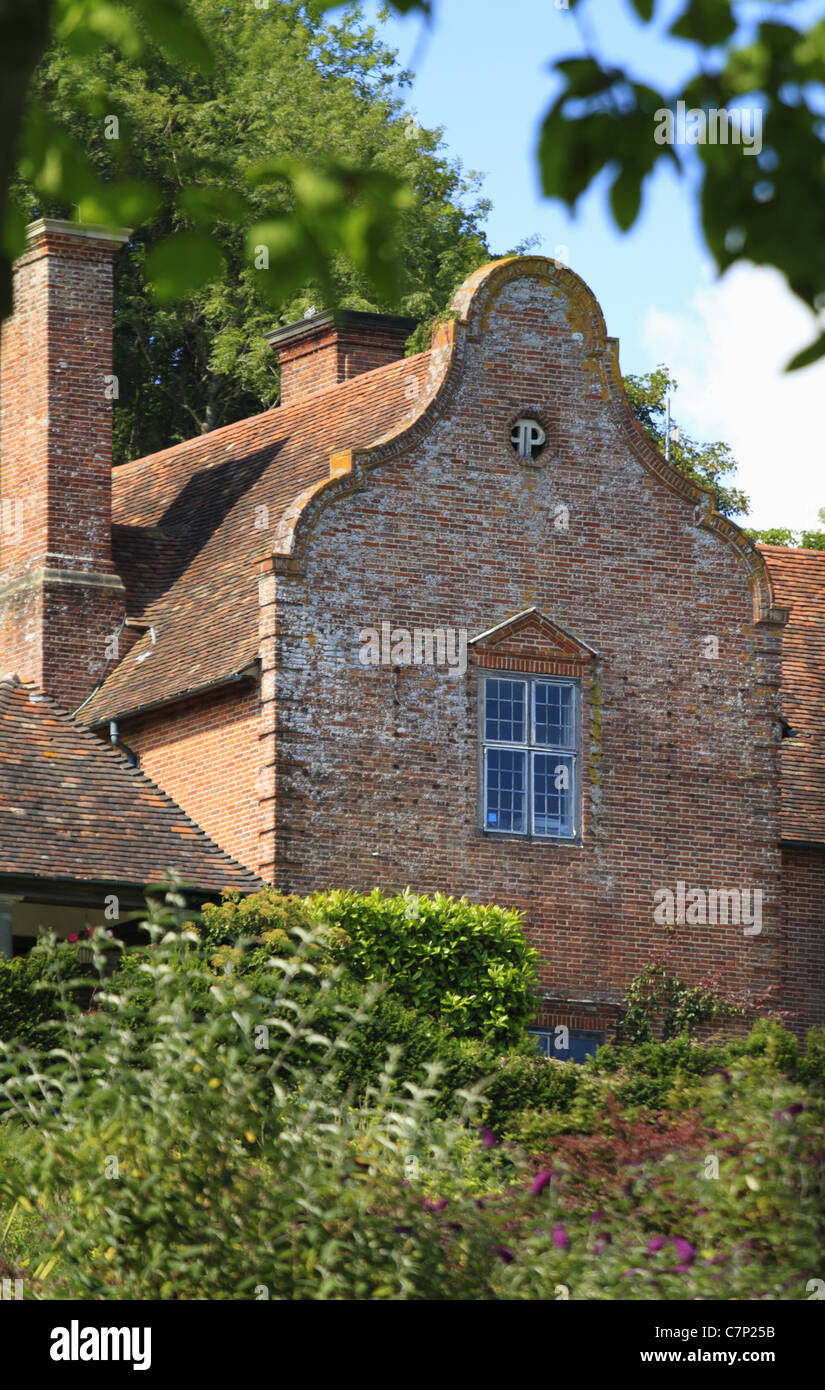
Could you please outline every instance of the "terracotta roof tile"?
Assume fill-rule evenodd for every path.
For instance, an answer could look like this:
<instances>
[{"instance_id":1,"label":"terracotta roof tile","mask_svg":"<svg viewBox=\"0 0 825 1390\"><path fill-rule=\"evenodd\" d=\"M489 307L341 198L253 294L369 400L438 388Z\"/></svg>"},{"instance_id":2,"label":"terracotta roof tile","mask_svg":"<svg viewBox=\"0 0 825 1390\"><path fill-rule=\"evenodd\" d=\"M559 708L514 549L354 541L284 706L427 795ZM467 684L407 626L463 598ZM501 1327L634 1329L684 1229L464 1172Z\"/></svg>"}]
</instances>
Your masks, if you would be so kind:
<instances>
[{"instance_id":1,"label":"terracotta roof tile","mask_svg":"<svg viewBox=\"0 0 825 1390\"><path fill-rule=\"evenodd\" d=\"M115 469L113 485L115 563L127 589L128 616L141 619L155 629L141 637L78 715L83 722L96 723L183 695L246 670L258 655L258 617L255 560L268 553L279 520L305 488L330 476L330 454L370 446L417 413L416 397L427 371L431 354L423 353L364 374L284 408L276 408Z\"/></svg>"},{"instance_id":2,"label":"terracotta roof tile","mask_svg":"<svg viewBox=\"0 0 825 1390\"><path fill-rule=\"evenodd\" d=\"M263 886L257 877L227 855L161 790L117 751L63 712L36 688L13 679L0 680L0 874L146 886L167 879L170 869L197 889L212 893L228 887L252 892Z\"/></svg>"},{"instance_id":3,"label":"terracotta roof tile","mask_svg":"<svg viewBox=\"0 0 825 1390\"><path fill-rule=\"evenodd\" d=\"M788 840L825 843L825 552L769 546L759 546L767 562L778 603L791 610L782 638L782 712L797 737L785 739L782 745L782 836Z\"/></svg>"}]
</instances>

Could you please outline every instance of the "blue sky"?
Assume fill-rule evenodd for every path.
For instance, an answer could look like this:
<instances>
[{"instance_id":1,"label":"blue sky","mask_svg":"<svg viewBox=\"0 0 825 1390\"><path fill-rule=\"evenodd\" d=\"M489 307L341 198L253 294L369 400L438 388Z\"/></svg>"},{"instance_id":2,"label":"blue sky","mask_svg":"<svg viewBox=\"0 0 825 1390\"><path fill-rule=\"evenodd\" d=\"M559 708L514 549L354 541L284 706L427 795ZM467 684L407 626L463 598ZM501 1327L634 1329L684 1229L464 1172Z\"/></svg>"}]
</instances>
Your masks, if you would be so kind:
<instances>
[{"instance_id":1,"label":"blue sky","mask_svg":"<svg viewBox=\"0 0 825 1390\"><path fill-rule=\"evenodd\" d=\"M568 263L590 284L602 306L610 334L619 337L623 371L641 373L666 360L680 380L673 410L683 425L699 438L729 440L740 462L739 484L752 496L751 525L813 526L825 499L822 448L815 443L817 404L825 395L825 365L788 378L781 373L784 362L813 336L813 320L773 272L742 265L718 281L699 232L694 204L676 177L664 168L647 183L641 217L630 232L622 236L609 217L605 179L584 198L575 217L540 193L535 153L539 124L555 90L548 66L554 58L584 51L577 20L553 0L436 0L437 16L431 28L417 15L390 18L380 25L384 38L416 75L407 101L422 125L443 127L445 146L468 169L484 173L484 191L494 205L487 224L491 245L499 253L536 234L541 252L551 255L564 246ZM591 0L579 8L588 39L603 57L629 65L635 76L667 89L675 86L696 67L693 45L668 38L664 30L683 6L680 0L659 0L654 31L635 18L629 0ZM363 8L373 20L381 6L371 0Z\"/></svg>"}]
</instances>

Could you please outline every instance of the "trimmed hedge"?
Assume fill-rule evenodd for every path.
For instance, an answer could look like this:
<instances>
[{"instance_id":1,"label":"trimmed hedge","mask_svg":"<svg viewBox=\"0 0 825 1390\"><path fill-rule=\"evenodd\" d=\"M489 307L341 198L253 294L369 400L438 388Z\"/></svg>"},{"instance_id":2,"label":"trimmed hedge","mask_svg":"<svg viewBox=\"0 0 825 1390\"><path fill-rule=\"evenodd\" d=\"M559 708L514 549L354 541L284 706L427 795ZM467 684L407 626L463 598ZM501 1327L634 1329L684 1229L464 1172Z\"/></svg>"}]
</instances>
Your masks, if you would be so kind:
<instances>
[{"instance_id":1,"label":"trimmed hedge","mask_svg":"<svg viewBox=\"0 0 825 1390\"><path fill-rule=\"evenodd\" d=\"M383 981L399 999L416 1011L443 1020L456 1036L479 1037L500 1045L520 1039L534 1011L539 955L527 942L520 913L489 905L477 905L439 893L431 897L404 893L390 897L375 889L370 895L338 890L314 895L307 900L316 916L339 931L332 945L333 956L357 979L365 983Z\"/></svg>"}]
</instances>

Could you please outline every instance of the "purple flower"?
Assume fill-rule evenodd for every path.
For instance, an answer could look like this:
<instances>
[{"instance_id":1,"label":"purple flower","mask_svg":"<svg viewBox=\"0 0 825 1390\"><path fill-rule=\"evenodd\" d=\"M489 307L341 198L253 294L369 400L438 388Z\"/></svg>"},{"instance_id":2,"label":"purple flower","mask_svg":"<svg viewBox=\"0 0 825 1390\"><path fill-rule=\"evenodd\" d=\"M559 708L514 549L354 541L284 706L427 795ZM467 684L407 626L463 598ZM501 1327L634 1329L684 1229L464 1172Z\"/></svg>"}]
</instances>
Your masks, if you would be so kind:
<instances>
[{"instance_id":1,"label":"purple flower","mask_svg":"<svg viewBox=\"0 0 825 1390\"><path fill-rule=\"evenodd\" d=\"M680 1258L680 1267L683 1269L690 1266L695 1260L696 1256L696 1251L692 1244L683 1238L679 1237L675 1237L671 1239Z\"/></svg>"},{"instance_id":2,"label":"purple flower","mask_svg":"<svg viewBox=\"0 0 825 1390\"><path fill-rule=\"evenodd\" d=\"M401 1225L396 1225L394 1228L394 1233L401 1235L406 1235L410 1234L411 1228L407 1226Z\"/></svg>"},{"instance_id":3,"label":"purple flower","mask_svg":"<svg viewBox=\"0 0 825 1390\"><path fill-rule=\"evenodd\" d=\"M447 1207L447 1199L442 1197L435 1200L425 1199L424 1204L425 1209L433 1211L440 1211Z\"/></svg>"},{"instance_id":4,"label":"purple flower","mask_svg":"<svg viewBox=\"0 0 825 1390\"><path fill-rule=\"evenodd\" d=\"M554 1230L552 1238L554 1246L559 1249L565 1250L569 1248L569 1240L564 1225L559 1223Z\"/></svg>"},{"instance_id":5,"label":"purple flower","mask_svg":"<svg viewBox=\"0 0 825 1390\"><path fill-rule=\"evenodd\" d=\"M493 1247L493 1252L498 1255L502 1262L509 1265L514 1261L516 1257L514 1251L506 1246L500 1245Z\"/></svg>"},{"instance_id":6,"label":"purple flower","mask_svg":"<svg viewBox=\"0 0 825 1390\"><path fill-rule=\"evenodd\" d=\"M671 1268L666 1272L683 1273L695 1262L696 1252L692 1244L682 1237L674 1237L654 1236L650 1241L647 1248L647 1253L652 1254L657 1252L667 1245L673 1245L680 1259L679 1267Z\"/></svg>"},{"instance_id":7,"label":"purple flower","mask_svg":"<svg viewBox=\"0 0 825 1390\"><path fill-rule=\"evenodd\" d=\"M545 1188L551 1181L552 1173L552 1169L543 1169L534 1178L530 1188L531 1195L536 1198L542 1193Z\"/></svg>"},{"instance_id":8,"label":"purple flower","mask_svg":"<svg viewBox=\"0 0 825 1390\"><path fill-rule=\"evenodd\" d=\"M606 1247L612 1243L612 1238L610 1234L605 1232L600 1232L598 1235L594 1245L594 1254L599 1255L603 1252Z\"/></svg>"},{"instance_id":9,"label":"purple flower","mask_svg":"<svg viewBox=\"0 0 825 1390\"><path fill-rule=\"evenodd\" d=\"M590 1220L593 1222L597 1222L602 1220L607 1214L605 1210L599 1210L590 1215Z\"/></svg>"},{"instance_id":10,"label":"purple flower","mask_svg":"<svg viewBox=\"0 0 825 1390\"><path fill-rule=\"evenodd\" d=\"M789 1106L784 1110L773 1112L773 1118L779 1120L789 1119L805 1111L806 1107L802 1102L795 1102Z\"/></svg>"},{"instance_id":11,"label":"purple flower","mask_svg":"<svg viewBox=\"0 0 825 1390\"><path fill-rule=\"evenodd\" d=\"M485 1147L494 1147L497 1143L496 1138L487 1126L482 1126L480 1131L482 1143Z\"/></svg>"}]
</instances>

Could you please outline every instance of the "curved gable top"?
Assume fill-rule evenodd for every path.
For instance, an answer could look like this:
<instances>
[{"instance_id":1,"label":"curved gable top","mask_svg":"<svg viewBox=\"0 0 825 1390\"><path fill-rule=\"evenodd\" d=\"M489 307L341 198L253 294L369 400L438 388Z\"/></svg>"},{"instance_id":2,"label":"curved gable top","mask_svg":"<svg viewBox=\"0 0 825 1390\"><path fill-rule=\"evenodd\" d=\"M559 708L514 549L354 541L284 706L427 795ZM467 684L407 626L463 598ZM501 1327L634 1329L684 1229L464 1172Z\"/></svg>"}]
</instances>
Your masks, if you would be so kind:
<instances>
[{"instance_id":1,"label":"curved gable top","mask_svg":"<svg viewBox=\"0 0 825 1390\"><path fill-rule=\"evenodd\" d=\"M364 486L365 473L391 459L402 457L430 432L452 402L463 373L467 345L481 340L488 329L495 302L505 287L517 279L531 278L566 298L569 319L584 344L585 357L632 454L652 477L693 506L695 522L733 547L748 573L753 596L754 622L783 625L788 612L775 604L769 571L757 547L737 525L715 511L712 492L698 486L668 462L652 444L637 421L626 394L619 366L618 339L608 337L600 305L586 283L570 269L544 256L518 256L492 262L473 273L458 290L452 302L453 317L439 326L434 337L427 377L419 397L420 406L399 429L368 447L330 457L330 476L298 496L283 515L270 558L275 569L283 573L299 570L301 554L321 510Z\"/></svg>"}]
</instances>

